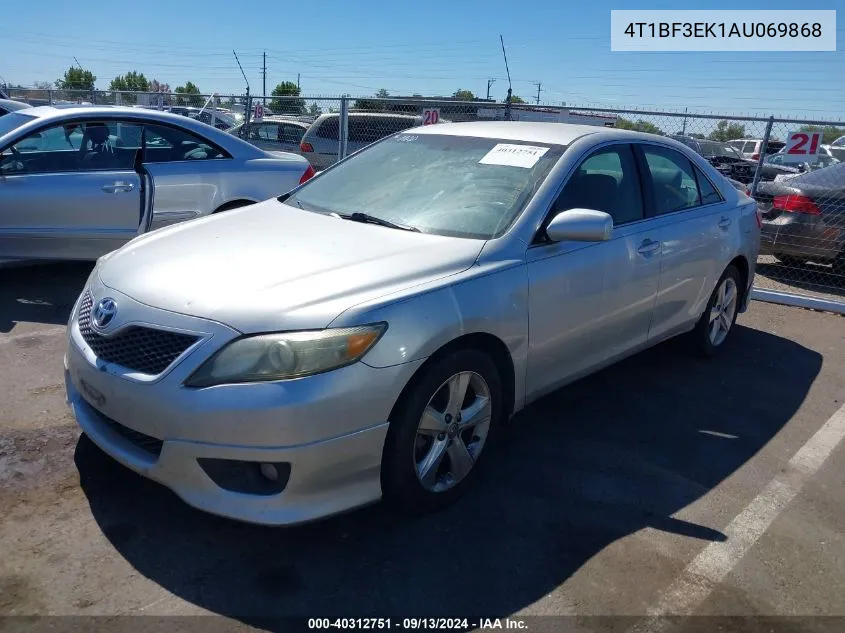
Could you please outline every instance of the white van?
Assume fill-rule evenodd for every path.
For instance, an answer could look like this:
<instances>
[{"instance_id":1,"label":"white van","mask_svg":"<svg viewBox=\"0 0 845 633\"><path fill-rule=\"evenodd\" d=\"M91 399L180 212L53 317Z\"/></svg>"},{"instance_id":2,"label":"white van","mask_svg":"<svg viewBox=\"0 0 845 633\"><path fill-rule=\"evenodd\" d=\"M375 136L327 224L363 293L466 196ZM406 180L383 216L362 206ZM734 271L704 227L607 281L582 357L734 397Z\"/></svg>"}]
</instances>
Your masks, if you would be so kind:
<instances>
[{"instance_id":1,"label":"white van","mask_svg":"<svg viewBox=\"0 0 845 633\"><path fill-rule=\"evenodd\" d=\"M391 114L356 112L349 112L348 119L347 155L352 153L380 139L409 128L421 125L423 121L421 116L399 114ZM307 130L301 140L299 153L307 159L316 170L324 169L338 161L340 115L336 113L321 114Z\"/></svg>"}]
</instances>

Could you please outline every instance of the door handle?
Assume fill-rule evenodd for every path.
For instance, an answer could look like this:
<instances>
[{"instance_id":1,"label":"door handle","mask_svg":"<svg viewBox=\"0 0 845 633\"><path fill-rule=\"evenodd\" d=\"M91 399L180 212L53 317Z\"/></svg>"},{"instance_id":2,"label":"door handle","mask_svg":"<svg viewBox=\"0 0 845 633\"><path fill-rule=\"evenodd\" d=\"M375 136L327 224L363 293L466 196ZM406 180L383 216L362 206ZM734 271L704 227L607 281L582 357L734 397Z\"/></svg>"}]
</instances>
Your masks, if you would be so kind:
<instances>
[{"instance_id":1,"label":"door handle","mask_svg":"<svg viewBox=\"0 0 845 633\"><path fill-rule=\"evenodd\" d=\"M649 239L645 239L636 251L642 255L648 256L656 252L660 249L661 245L660 241L654 241Z\"/></svg>"},{"instance_id":2,"label":"door handle","mask_svg":"<svg viewBox=\"0 0 845 633\"><path fill-rule=\"evenodd\" d=\"M730 225L732 222L731 218L723 216L720 220L718 224L719 228L727 229Z\"/></svg>"},{"instance_id":3,"label":"door handle","mask_svg":"<svg viewBox=\"0 0 845 633\"><path fill-rule=\"evenodd\" d=\"M134 184L119 181L111 184L103 185L101 188L103 192L108 193L131 192L134 188Z\"/></svg>"}]
</instances>

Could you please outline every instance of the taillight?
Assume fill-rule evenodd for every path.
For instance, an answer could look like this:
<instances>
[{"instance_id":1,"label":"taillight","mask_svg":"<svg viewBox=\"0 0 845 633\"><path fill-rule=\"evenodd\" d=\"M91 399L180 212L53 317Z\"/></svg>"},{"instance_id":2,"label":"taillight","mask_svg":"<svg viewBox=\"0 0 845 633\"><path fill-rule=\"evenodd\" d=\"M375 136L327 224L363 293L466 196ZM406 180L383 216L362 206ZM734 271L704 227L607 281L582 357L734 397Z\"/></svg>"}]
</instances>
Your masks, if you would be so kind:
<instances>
[{"instance_id":1,"label":"taillight","mask_svg":"<svg viewBox=\"0 0 845 633\"><path fill-rule=\"evenodd\" d=\"M755 153L751 155L751 160L759 160L760 156L760 154L759 153Z\"/></svg>"},{"instance_id":2,"label":"taillight","mask_svg":"<svg viewBox=\"0 0 845 633\"><path fill-rule=\"evenodd\" d=\"M810 198L800 195L780 195L775 197L772 204L772 208L778 209L788 212L815 215L820 215L820 210L814 201Z\"/></svg>"},{"instance_id":3,"label":"taillight","mask_svg":"<svg viewBox=\"0 0 845 633\"><path fill-rule=\"evenodd\" d=\"M300 145L300 151L305 152L314 152L313 148L311 144L306 142L301 142Z\"/></svg>"},{"instance_id":4,"label":"taillight","mask_svg":"<svg viewBox=\"0 0 845 633\"><path fill-rule=\"evenodd\" d=\"M310 179L315 175L315 171L311 165L309 164L307 168L300 179L299 184L303 184Z\"/></svg>"}]
</instances>

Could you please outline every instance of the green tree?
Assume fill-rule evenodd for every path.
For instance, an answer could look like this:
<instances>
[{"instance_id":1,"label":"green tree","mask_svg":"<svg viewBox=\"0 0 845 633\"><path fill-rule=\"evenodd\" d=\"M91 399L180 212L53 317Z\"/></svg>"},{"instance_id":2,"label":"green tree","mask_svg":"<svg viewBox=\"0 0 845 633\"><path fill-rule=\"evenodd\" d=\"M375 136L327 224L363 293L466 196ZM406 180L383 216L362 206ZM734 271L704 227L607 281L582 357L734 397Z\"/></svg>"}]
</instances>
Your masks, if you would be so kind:
<instances>
[{"instance_id":1,"label":"green tree","mask_svg":"<svg viewBox=\"0 0 845 633\"><path fill-rule=\"evenodd\" d=\"M312 102L310 106L308 111L311 116L318 116L322 113L321 109L317 103L316 102Z\"/></svg>"},{"instance_id":2,"label":"green tree","mask_svg":"<svg viewBox=\"0 0 845 633\"><path fill-rule=\"evenodd\" d=\"M664 135L664 132L657 126L647 121L640 119L633 121L620 116L616 120L615 128L636 131L660 135Z\"/></svg>"},{"instance_id":3,"label":"green tree","mask_svg":"<svg viewBox=\"0 0 845 633\"><path fill-rule=\"evenodd\" d=\"M829 144L838 138L845 135L845 128L840 128L832 125L824 126L806 125L799 128L799 131L806 132L822 132L822 144Z\"/></svg>"},{"instance_id":4,"label":"green tree","mask_svg":"<svg viewBox=\"0 0 845 633\"><path fill-rule=\"evenodd\" d=\"M525 100L518 96L514 95L512 95L510 100L511 104L525 104L526 102Z\"/></svg>"},{"instance_id":5,"label":"green tree","mask_svg":"<svg viewBox=\"0 0 845 633\"><path fill-rule=\"evenodd\" d=\"M472 91L464 89L459 89L454 92L452 96L456 99L462 101L472 101L476 100L476 97Z\"/></svg>"},{"instance_id":6,"label":"green tree","mask_svg":"<svg viewBox=\"0 0 845 633\"><path fill-rule=\"evenodd\" d=\"M375 96L378 98L386 98L390 96L390 95L387 89L381 88L376 92Z\"/></svg>"},{"instance_id":7,"label":"green tree","mask_svg":"<svg viewBox=\"0 0 845 633\"><path fill-rule=\"evenodd\" d=\"M304 100L297 98L291 98L300 96L300 89L295 82L285 81L276 86L271 93L275 97L285 97L283 98L272 99L269 108L273 113L280 114L304 114L306 110Z\"/></svg>"},{"instance_id":8,"label":"green tree","mask_svg":"<svg viewBox=\"0 0 845 633\"><path fill-rule=\"evenodd\" d=\"M715 141L726 142L731 140L745 137L746 134L744 125L736 123L730 123L726 120L720 120L717 124L715 129L711 132L708 138Z\"/></svg>"},{"instance_id":9,"label":"green tree","mask_svg":"<svg viewBox=\"0 0 845 633\"><path fill-rule=\"evenodd\" d=\"M113 91L130 92L148 92L150 89L150 83L143 74L136 71L131 71L123 75L119 75L112 79L109 86L109 90ZM122 101L126 103L137 103L136 95L129 94L121 95Z\"/></svg>"},{"instance_id":10,"label":"green tree","mask_svg":"<svg viewBox=\"0 0 845 633\"><path fill-rule=\"evenodd\" d=\"M176 105L188 105L196 107L202 107L203 101L199 88L190 81L187 81L184 86L177 86L173 92L179 95L191 95L186 97L180 96L176 97Z\"/></svg>"},{"instance_id":11,"label":"green tree","mask_svg":"<svg viewBox=\"0 0 845 633\"><path fill-rule=\"evenodd\" d=\"M63 78L56 80L55 84L56 88L66 90L86 90L90 91L94 90L96 80L96 76L89 71L78 67L70 67L64 74Z\"/></svg>"}]
</instances>

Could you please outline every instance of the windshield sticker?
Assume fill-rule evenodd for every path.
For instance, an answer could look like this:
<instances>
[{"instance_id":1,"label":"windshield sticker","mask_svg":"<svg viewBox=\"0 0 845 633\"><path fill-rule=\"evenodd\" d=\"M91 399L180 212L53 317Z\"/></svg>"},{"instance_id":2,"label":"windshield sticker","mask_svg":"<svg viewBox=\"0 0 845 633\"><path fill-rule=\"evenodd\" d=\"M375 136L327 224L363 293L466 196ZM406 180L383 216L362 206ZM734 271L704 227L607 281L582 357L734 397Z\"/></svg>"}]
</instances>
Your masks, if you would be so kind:
<instances>
[{"instance_id":1,"label":"windshield sticker","mask_svg":"<svg viewBox=\"0 0 845 633\"><path fill-rule=\"evenodd\" d=\"M512 166L526 168L532 168L549 149L548 147L544 147L512 144L497 144L478 162L482 164Z\"/></svg>"},{"instance_id":2,"label":"windshield sticker","mask_svg":"<svg viewBox=\"0 0 845 633\"><path fill-rule=\"evenodd\" d=\"M419 139L419 135L402 134L397 135L393 138L397 142L413 142Z\"/></svg>"}]
</instances>

